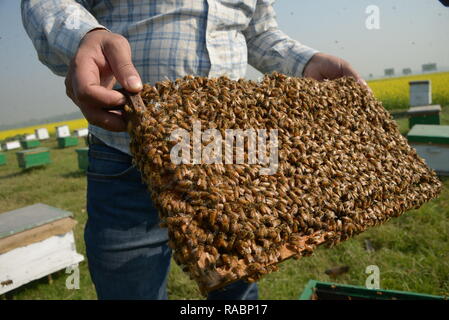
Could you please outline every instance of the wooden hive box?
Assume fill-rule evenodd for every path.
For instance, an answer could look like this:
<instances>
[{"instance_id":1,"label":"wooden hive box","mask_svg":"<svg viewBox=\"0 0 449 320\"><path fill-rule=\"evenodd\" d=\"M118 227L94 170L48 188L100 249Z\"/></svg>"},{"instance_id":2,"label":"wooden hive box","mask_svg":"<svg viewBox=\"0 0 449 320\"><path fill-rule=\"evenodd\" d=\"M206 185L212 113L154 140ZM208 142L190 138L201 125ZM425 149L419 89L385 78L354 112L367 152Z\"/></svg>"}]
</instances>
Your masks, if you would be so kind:
<instances>
[{"instance_id":1,"label":"wooden hive box","mask_svg":"<svg viewBox=\"0 0 449 320\"><path fill-rule=\"evenodd\" d=\"M376 289L369 289L361 286L345 285L334 283L322 282L314 280L310 280L307 284L304 290L298 300L447 300L448 298L443 296L439 296L403 291Z\"/></svg>"},{"instance_id":2,"label":"wooden hive box","mask_svg":"<svg viewBox=\"0 0 449 320\"><path fill-rule=\"evenodd\" d=\"M49 139L49 134L47 129L45 128L37 128L39 129L35 129L35 134L38 140L44 140Z\"/></svg>"},{"instance_id":3,"label":"wooden hive box","mask_svg":"<svg viewBox=\"0 0 449 320\"><path fill-rule=\"evenodd\" d=\"M21 145L23 149L30 149L38 147L41 145L39 140L35 139L33 140L23 140L21 141Z\"/></svg>"},{"instance_id":4,"label":"wooden hive box","mask_svg":"<svg viewBox=\"0 0 449 320\"><path fill-rule=\"evenodd\" d=\"M430 105L432 102L431 89L431 81L429 80L420 80L418 81L411 81L409 82L410 102L410 106L414 107L415 106L423 106Z\"/></svg>"},{"instance_id":5,"label":"wooden hive box","mask_svg":"<svg viewBox=\"0 0 449 320\"><path fill-rule=\"evenodd\" d=\"M417 124L433 124L440 125L440 119L441 105L429 105L427 106L420 106L412 107L406 112L409 117L409 128L411 128Z\"/></svg>"},{"instance_id":6,"label":"wooden hive box","mask_svg":"<svg viewBox=\"0 0 449 320\"><path fill-rule=\"evenodd\" d=\"M26 134L23 139L24 140L36 140L37 138L35 134L34 133L32 134Z\"/></svg>"},{"instance_id":7,"label":"wooden hive box","mask_svg":"<svg viewBox=\"0 0 449 320\"><path fill-rule=\"evenodd\" d=\"M38 203L33 205L0 214L0 284L0 294L10 291L29 282L43 277L72 265L76 265L84 259L82 255L76 253L75 242L72 230L76 223L71 213L43 204Z\"/></svg>"},{"instance_id":8,"label":"wooden hive box","mask_svg":"<svg viewBox=\"0 0 449 320\"><path fill-rule=\"evenodd\" d=\"M431 125L421 125L419 124L414 126L408 133L407 138L411 146L415 148L417 152L426 162L429 167L435 170L438 175L449 176L449 126Z\"/></svg>"},{"instance_id":9,"label":"wooden hive box","mask_svg":"<svg viewBox=\"0 0 449 320\"><path fill-rule=\"evenodd\" d=\"M70 130L68 125L64 125L60 126L56 126L55 128L56 132L56 136L57 138L66 137L70 136Z\"/></svg>"},{"instance_id":10,"label":"wooden hive box","mask_svg":"<svg viewBox=\"0 0 449 320\"><path fill-rule=\"evenodd\" d=\"M16 152L19 168L26 169L33 167L45 165L51 163L50 152L48 148L37 148L33 149Z\"/></svg>"},{"instance_id":11,"label":"wooden hive box","mask_svg":"<svg viewBox=\"0 0 449 320\"><path fill-rule=\"evenodd\" d=\"M78 137L72 136L68 136L66 137L61 137L57 138L59 148L63 148L70 147L78 145Z\"/></svg>"},{"instance_id":12,"label":"wooden hive box","mask_svg":"<svg viewBox=\"0 0 449 320\"><path fill-rule=\"evenodd\" d=\"M80 137L84 137L88 135L88 128L81 128L74 130L74 132L75 136Z\"/></svg>"},{"instance_id":13,"label":"wooden hive box","mask_svg":"<svg viewBox=\"0 0 449 320\"><path fill-rule=\"evenodd\" d=\"M4 142L2 145L2 149L6 150L7 151L16 149L20 149L21 147L20 141L19 140L16 140L12 141Z\"/></svg>"},{"instance_id":14,"label":"wooden hive box","mask_svg":"<svg viewBox=\"0 0 449 320\"><path fill-rule=\"evenodd\" d=\"M79 169L86 171L88 167L88 152L89 148L87 147L83 148L79 148L75 150L77 154L78 162Z\"/></svg>"},{"instance_id":15,"label":"wooden hive box","mask_svg":"<svg viewBox=\"0 0 449 320\"><path fill-rule=\"evenodd\" d=\"M5 165L6 163L6 155L4 153L0 153L0 165Z\"/></svg>"}]
</instances>

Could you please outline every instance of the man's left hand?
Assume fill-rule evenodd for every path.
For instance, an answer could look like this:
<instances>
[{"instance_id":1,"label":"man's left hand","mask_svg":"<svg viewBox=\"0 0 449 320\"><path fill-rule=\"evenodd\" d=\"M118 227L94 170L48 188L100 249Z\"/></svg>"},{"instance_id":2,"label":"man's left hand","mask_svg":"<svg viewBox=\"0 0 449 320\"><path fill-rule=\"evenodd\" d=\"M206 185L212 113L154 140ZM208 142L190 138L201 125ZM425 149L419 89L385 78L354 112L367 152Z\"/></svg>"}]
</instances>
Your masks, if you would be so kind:
<instances>
[{"instance_id":1,"label":"man's left hand","mask_svg":"<svg viewBox=\"0 0 449 320\"><path fill-rule=\"evenodd\" d=\"M305 67L303 72L303 76L312 78L321 81L327 79L331 80L339 78L345 76L351 76L355 78L359 83L363 85L369 89L367 84L348 62L340 58L330 55L322 53L316 53L310 60Z\"/></svg>"}]
</instances>

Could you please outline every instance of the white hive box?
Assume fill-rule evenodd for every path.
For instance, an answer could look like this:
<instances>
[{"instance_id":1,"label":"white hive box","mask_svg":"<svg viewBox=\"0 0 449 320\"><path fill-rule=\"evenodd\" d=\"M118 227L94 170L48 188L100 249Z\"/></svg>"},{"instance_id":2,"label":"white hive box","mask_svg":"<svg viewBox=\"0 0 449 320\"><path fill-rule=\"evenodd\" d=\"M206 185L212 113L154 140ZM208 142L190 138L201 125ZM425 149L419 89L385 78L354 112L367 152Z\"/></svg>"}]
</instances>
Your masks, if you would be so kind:
<instances>
[{"instance_id":1,"label":"white hive box","mask_svg":"<svg viewBox=\"0 0 449 320\"><path fill-rule=\"evenodd\" d=\"M76 265L85 258L77 253L72 229L76 223L71 217L71 213L42 204L37 204L0 214L0 284L0 295L27 283L68 267Z\"/></svg>"},{"instance_id":2,"label":"white hive box","mask_svg":"<svg viewBox=\"0 0 449 320\"><path fill-rule=\"evenodd\" d=\"M35 129L35 134L38 140L44 140L49 139L49 134L47 129L45 128L37 128L39 129Z\"/></svg>"},{"instance_id":3,"label":"white hive box","mask_svg":"<svg viewBox=\"0 0 449 320\"><path fill-rule=\"evenodd\" d=\"M447 176L449 175L449 126L445 125L431 125L415 124L408 134L407 138L411 146L415 148L417 152L426 162L428 166L434 170L438 175Z\"/></svg>"},{"instance_id":4,"label":"white hive box","mask_svg":"<svg viewBox=\"0 0 449 320\"><path fill-rule=\"evenodd\" d=\"M411 81L409 82L410 92L410 106L414 107L417 106L422 106L431 105L432 101L431 90L431 81L429 80L421 80L419 81Z\"/></svg>"},{"instance_id":5,"label":"white hive box","mask_svg":"<svg viewBox=\"0 0 449 320\"><path fill-rule=\"evenodd\" d=\"M58 138L69 137L70 135L70 130L68 126L69 125L64 125L55 127L56 129L56 137Z\"/></svg>"},{"instance_id":6,"label":"white hive box","mask_svg":"<svg viewBox=\"0 0 449 320\"><path fill-rule=\"evenodd\" d=\"M13 141L5 142L4 142L2 146L3 149L7 151L21 148L21 146L20 141L16 140Z\"/></svg>"},{"instance_id":7,"label":"white hive box","mask_svg":"<svg viewBox=\"0 0 449 320\"><path fill-rule=\"evenodd\" d=\"M36 140L37 138L35 134L28 134L24 136L24 139L25 141Z\"/></svg>"},{"instance_id":8,"label":"white hive box","mask_svg":"<svg viewBox=\"0 0 449 320\"><path fill-rule=\"evenodd\" d=\"M84 137L88 135L88 128L79 128L74 131L75 136L80 137Z\"/></svg>"}]
</instances>

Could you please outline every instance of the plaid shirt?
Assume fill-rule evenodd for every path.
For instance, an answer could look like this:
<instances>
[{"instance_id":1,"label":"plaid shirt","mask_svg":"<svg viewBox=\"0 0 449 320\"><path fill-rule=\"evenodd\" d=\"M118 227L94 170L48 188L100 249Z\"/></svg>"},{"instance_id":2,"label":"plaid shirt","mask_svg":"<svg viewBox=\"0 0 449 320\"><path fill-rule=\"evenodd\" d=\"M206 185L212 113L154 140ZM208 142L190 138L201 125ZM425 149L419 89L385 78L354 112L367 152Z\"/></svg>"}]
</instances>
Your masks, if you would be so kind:
<instances>
[{"instance_id":1,"label":"plaid shirt","mask_svg":"<svg viewBox=\"0 0 449 320\"><path fill-rule=\"evenodd\" d=\"M163 79L175 79L188 74L213 77L226 75L233 79L244 78L248 63L263 73L277 71L294 76L302 76L304 66L316 51L290 38L280 31L275 20L275 13L272 6L273 0L135 0L131 1L107 0L22 0L22 12L23 24L37 51L40 61L46 65L55 73L62 76L66 74L70 60L75 55L80 41L87 32L95 28L106 28L127 38L132 50L132 60L144 83L152 84ZM95 126L89 125L90 132L108 145L129 154L129 134L111 132Z\"/></svg>"}]
</instances>

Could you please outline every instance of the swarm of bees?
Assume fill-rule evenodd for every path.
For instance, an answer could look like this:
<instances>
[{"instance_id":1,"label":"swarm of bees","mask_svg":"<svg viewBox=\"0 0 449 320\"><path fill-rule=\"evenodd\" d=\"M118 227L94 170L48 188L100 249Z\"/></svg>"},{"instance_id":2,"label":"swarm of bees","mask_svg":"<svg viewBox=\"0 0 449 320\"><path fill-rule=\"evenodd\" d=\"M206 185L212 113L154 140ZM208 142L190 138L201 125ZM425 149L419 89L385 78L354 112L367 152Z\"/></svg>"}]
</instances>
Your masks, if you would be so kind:
<instances>
[{"instance_id":1,"label":"swarm of bees","mask_svg":"<svg viewBox=\"0 0 449 320\"><path fill-rule=\"evenodd\" d=\"M279 262L291 257L297 258L312 254L317 245L323 244L331 246L421 205L437 196L441 189L441 183L435 174L408 144L388 112L365 88L349 77L324 82L272 73L259 82L243 80L234 81L226 77L212 78L187 76L181 79L159 82L154 86L145 85L141 95L146 107L143 111L126 106L127 112L133 116L128 129L132 138L131 149L135 161L158 209L163 226L168 228L170 246L174 251L174 259L198 284L204 293L239 279L255 281L265 274L277 270ZM169 153L176 142L171 139L171 133L177 129L193 130L193 121L200 121L202 130L217 129L224 134L225 129L277 129L279 166L273 175L261 175L259 170L264 164L186 163L174 164Z\"/></svg>"}]
</instances>

